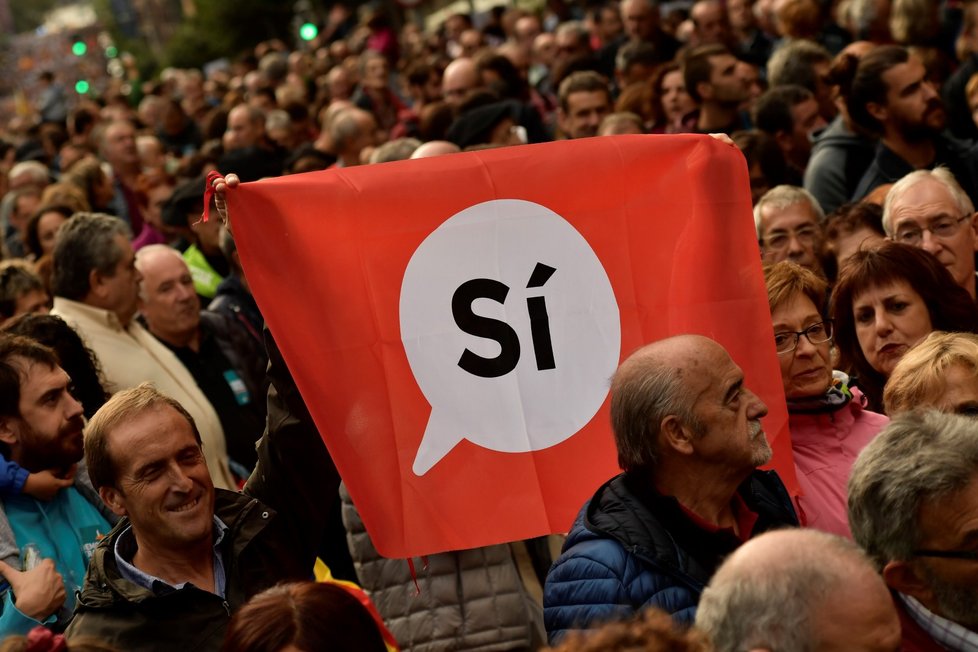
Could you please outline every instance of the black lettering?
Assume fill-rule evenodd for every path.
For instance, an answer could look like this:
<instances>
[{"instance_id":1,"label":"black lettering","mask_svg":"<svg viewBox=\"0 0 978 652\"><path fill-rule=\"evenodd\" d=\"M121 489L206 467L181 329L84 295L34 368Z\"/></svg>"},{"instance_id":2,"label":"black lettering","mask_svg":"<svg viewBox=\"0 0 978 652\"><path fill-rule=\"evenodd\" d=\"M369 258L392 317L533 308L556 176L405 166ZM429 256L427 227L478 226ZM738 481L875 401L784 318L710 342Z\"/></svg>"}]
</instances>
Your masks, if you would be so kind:
<instances>
[{"instance_id":1,"label":"black lettering","mask_svg":"<svg viewBox=\"0 0 978 652\"><path fill-rule=\"evenodd\" d=\"M500 353L494 358L485 358L465 348L457 364L462 369L474 375L485 378L494 378L502 376L514 370L520 358L520 343L516 332L509 324L493 318L476 315L471 308L475 300L481 298L486 298L503 304L509 291L509 287L498 281L487 279L474 279L461 284L452 297L452 312L457 325L464 332L474 336L496 341L500 347Z\"/></svg>"},{"instance_id":2,"label":"black lettering","mask_svg":"<svg viewBox=\"0 0 978 652\"><path fill-rule=\"evenodd\" d=\"M538 371L555 369L555 362L549 320L545 297L531 297L526 300L531 329L531 334ZM551 277L555 273L556 269L547 265L537 262L526 288L542 287Z\"/></svg>"}]
</instances>

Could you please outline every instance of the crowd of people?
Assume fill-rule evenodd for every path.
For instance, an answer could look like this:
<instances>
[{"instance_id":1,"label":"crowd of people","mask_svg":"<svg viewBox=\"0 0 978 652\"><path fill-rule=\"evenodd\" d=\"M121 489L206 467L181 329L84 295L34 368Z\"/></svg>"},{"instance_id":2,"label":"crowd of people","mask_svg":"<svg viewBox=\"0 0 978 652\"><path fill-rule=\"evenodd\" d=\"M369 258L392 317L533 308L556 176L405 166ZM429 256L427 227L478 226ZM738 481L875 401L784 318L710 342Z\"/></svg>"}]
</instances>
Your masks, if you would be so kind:
<instances>
[{"instance_id":1,"label":"crowd of people","mask_svg":"<svg viewBox=\"0 0 978 652\"><path fill-rule=\"evenodd\" d=\"M978 427L978 314L975 255L978 245L978 0L822 0L554 0L537 12L504 5L478 16L451 14L431 33L410 22L398 30L383 10L334 4L317 38L295 49L273 39L205 70L168 68L127 95L111 85L102 97L70 95L58 66L29 72L36 115L11 119L0 135L0 479L1 650L421 650L695 650L978 650ZM611 420L622 473L606 482L582 508L555 560L545 539L432 555L419 565L383 558L374 547L258 309L226 221L226 197L240 181L563 139L684 133L723 134L744 154L800 492L789 491L775 471L762 470L773 454L760 422L768 410L723 346L703 335L677 335L625 353L611 384ZM330 567L334 580L311 582L317 557ZM202 221L207 183L216 193L213 219Z\"/></svg>"}]
</instances>

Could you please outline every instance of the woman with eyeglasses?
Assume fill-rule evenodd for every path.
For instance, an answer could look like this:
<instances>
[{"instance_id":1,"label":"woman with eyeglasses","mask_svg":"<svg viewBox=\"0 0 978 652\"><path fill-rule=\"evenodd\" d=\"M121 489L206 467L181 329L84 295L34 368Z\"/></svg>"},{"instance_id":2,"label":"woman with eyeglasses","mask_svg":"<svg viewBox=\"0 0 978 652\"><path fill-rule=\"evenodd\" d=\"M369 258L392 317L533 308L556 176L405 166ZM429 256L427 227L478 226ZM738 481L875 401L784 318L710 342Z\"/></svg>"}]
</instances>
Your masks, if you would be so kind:
<instances>
[{"instance_id":1,"label":"woman with eyeglasses","mask_svg":"<svg viewBox=\"0 0 978 652\"><path fill-rule=\"evenodd\" d=\"M968 292L955 283L950 273L933 255L913 246L888 241L877 247L856 252L841 268L832 297L831 311L836 325L836 341L840 351L843 368L855 377L855 382L866 396L871 409L882 411L883 388L893 369L906 352L933 331L974 332L978 329L978 308Z\"/></svg>"},{"instance_id":2,"label":"woman with eyeglasses","mask_svg":"<svg viewBox=\"0 0 978 652\"><path fill-rule=\"evenodd\" d=\"M851 467L862 448L872 440L888 420L885 416L866 410L860 390L849 386L845 374L833 371L833 322L825 317L821 307L825 305L828 284L813 272L788 260L765 267L765 279L772 318L774 337L788 409L792 449L803 495L798 499L802 523L810 527L851 538L847 516L846 485Z\"/></svg>"}]
</instances>

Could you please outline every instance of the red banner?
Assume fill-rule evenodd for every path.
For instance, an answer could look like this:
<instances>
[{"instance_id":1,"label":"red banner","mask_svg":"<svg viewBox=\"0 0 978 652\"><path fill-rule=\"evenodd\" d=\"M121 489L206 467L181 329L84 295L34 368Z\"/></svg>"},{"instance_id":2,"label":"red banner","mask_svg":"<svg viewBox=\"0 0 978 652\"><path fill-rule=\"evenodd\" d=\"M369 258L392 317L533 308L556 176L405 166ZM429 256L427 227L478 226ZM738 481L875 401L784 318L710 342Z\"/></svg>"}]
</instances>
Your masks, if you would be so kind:
<instances>
[{"instance_id":1,"label":"red banner","mask_svg":"<svg viewBox=\"0 0 978 652\"><path fill-rule=\"evenodd\" d=\"M618 471L608 412L609 379L620 361L645 343L678 333L700 333L719 341L745 371L747 385L763 398L771 411L764 424L775 451L773 463L790 489L796 486L787 432L787 418L753 223L746 165L738 150L706 136L607 137L500 149L277 178L243 185L229 194L229 214L250 286L378 550L387 557L406 557L491 544L565 531L596 487Z\"/></svg>"}]
</instances>

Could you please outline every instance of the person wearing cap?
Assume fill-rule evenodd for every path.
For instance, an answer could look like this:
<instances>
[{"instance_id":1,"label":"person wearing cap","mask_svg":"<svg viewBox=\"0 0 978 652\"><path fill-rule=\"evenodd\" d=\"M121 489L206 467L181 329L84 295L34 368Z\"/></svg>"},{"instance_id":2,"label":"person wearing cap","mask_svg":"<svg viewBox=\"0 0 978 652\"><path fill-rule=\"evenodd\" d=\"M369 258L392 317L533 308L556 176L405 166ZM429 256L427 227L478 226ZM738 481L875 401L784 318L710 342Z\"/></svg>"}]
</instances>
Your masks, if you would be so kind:
<instances>
[{"instance_id":1,"label":"person wearing cap","mask_svg":"<svg viewBox=\"0 0 978 652\"><path fill-rule=\"evenodd\" d=\"M501 146L525 144L525 130L521 135L514 118L515 112L519 107L515 101L501 101L474 108L464 113L453 122L447 133L447 139L463 149L479 145Z\"/></svg>"}]
</instances>

